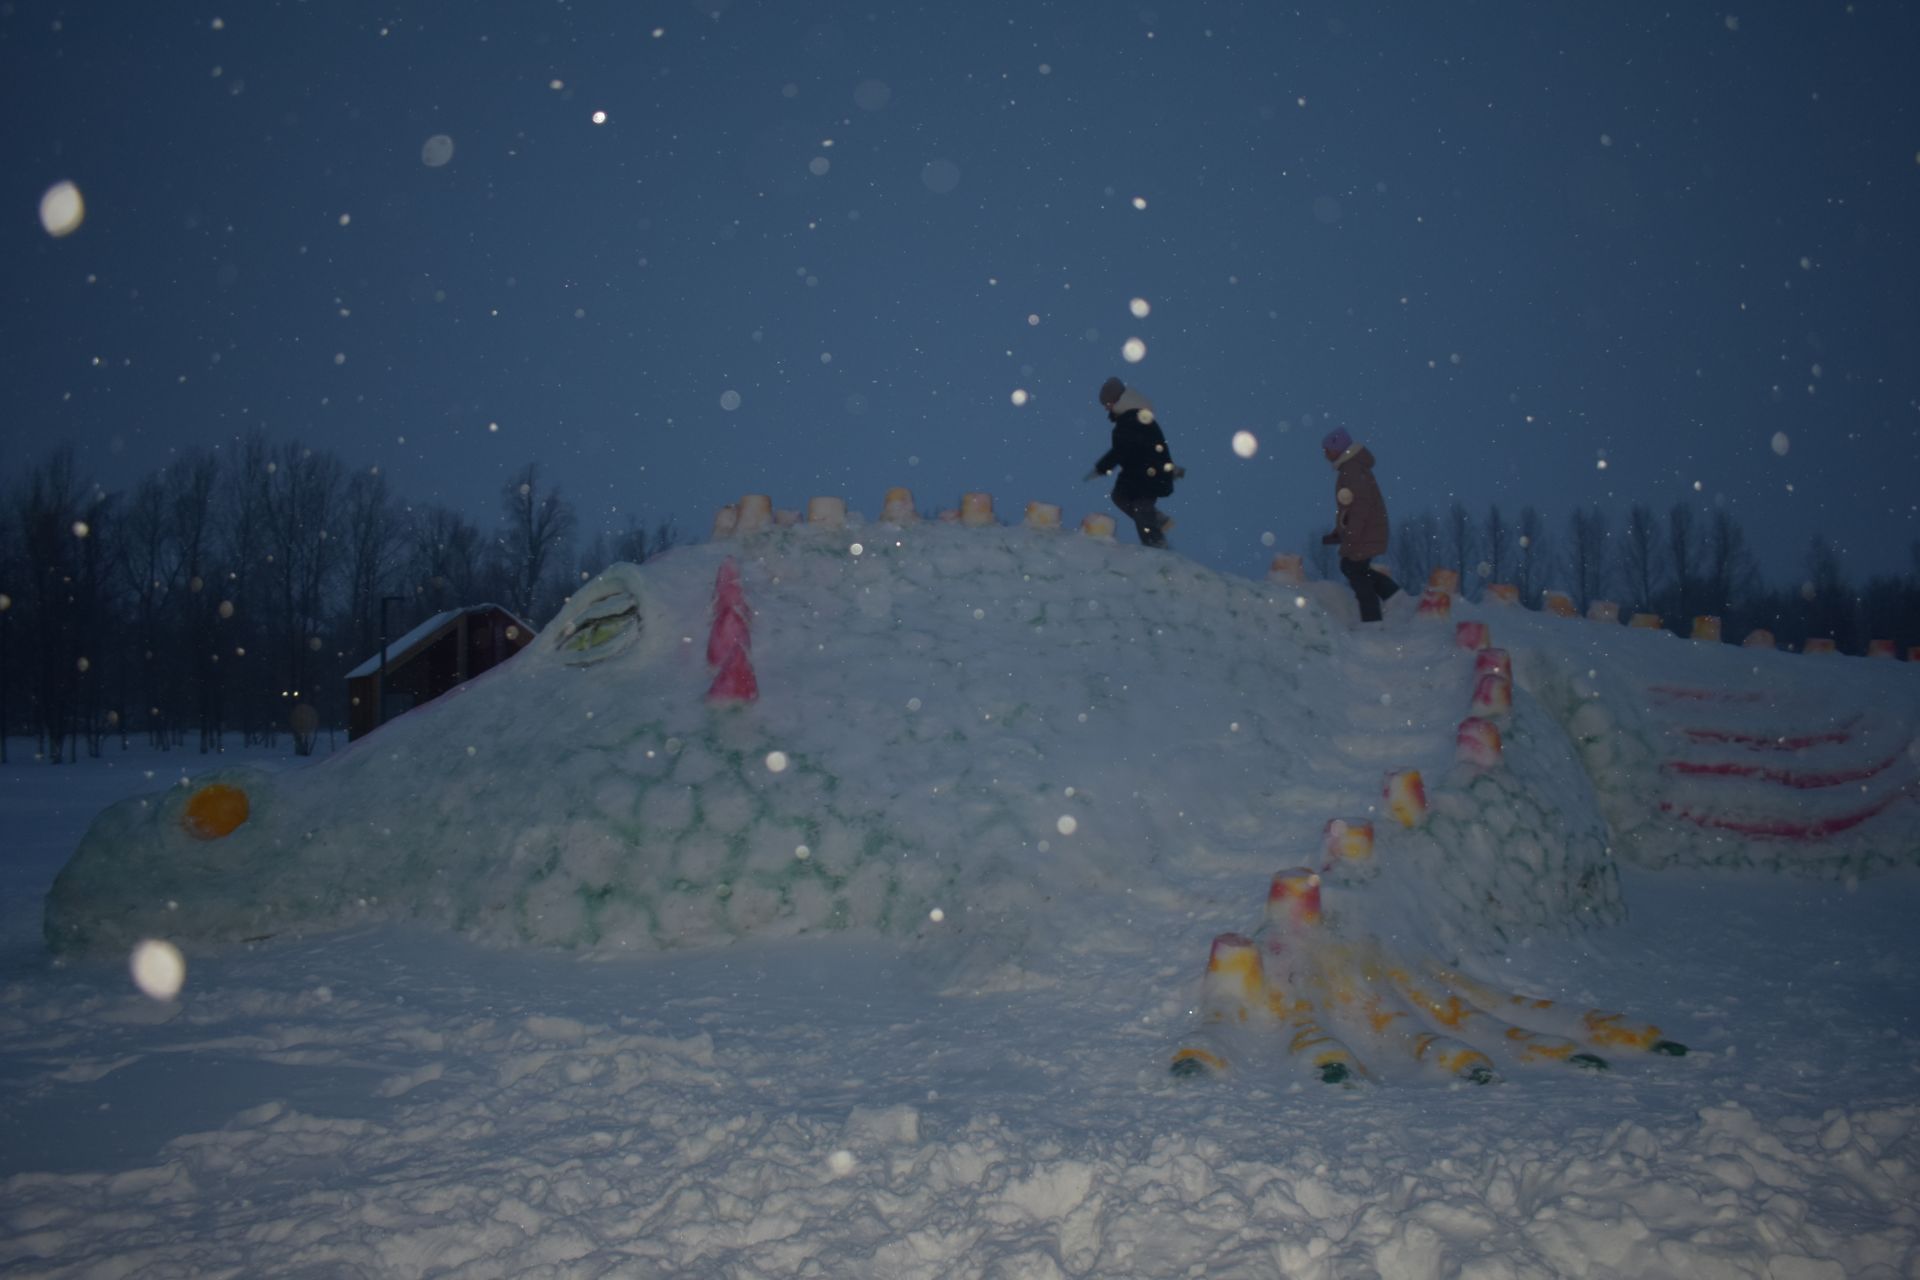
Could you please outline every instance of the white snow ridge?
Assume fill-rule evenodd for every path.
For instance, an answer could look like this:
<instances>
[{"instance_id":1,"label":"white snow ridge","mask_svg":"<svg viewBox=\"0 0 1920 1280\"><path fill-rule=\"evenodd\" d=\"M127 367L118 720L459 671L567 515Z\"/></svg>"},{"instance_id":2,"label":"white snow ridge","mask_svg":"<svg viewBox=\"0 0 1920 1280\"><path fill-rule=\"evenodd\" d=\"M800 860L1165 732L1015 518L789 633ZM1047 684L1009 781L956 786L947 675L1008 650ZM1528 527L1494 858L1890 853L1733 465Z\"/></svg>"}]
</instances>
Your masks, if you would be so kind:
<instances>
[{"instance_id":1,"label":"white snow ridge","mask_svg":"<svg viewBox=\"0 0 1920 1280\"><path fill-rule=\"evenodd\" d=\"M6 766L0 812L13 854L0 878L0 1268L10 1276L881 1277L1631 1276L1896 1277L1920 1274L1920 966L1915 673L1903 663L1762 653L1453 600L1355 631L1345 589L1254 584L1164 553L1055 528L837 517L765 526L604 574L512 662L313 764L256 755L152 791L198 758ZM133 986L127 958L150 939L184 952L183 987L149 996Z\"/></svg>"}]
</instances>

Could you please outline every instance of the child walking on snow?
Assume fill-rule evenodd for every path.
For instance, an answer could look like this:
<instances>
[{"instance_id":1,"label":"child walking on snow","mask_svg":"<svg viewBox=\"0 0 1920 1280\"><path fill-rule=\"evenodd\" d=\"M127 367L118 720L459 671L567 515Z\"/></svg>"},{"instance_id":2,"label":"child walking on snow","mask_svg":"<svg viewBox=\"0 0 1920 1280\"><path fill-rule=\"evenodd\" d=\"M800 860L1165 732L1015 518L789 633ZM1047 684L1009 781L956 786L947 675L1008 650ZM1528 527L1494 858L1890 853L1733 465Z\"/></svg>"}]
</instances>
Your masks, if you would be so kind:
<instances>
[{"instance_id":1,"label":"child walking on snow","mask_svg":"<svg viewBox=\"0 0 1920 1280\"><path fill-rule=\"evenodd\" d=\"M1150 403L1137 390L1127 387L1118 377L1111 377L1101 386L1099 400L1113 425L1110 449L1095 463L1087 478L1107 475L1117 467L1121 473L1110 495L1113 502L1132 522L1144 546L1165 547L1165 531L1172 521L1157 510L1156 499L1172 495L1174 481L1185 472L1174 464Z\"/></svg>"},{"instance_id":2,"label":"child walking on snow","mask_svg":"<svg viewBox=\"0 0 1920 1280\"><path fill-rule=\"evenodd\" d=\"M1335 428L1322 439L1323 454L1334 467L1337 510L1335 529L1322 539L1323 545L1338 545L1341 570L1355 593L1362 623L1381 621L1381 604L1400 590L1398 583L1371 565L1372 558L1386 553L1389 542L1389 525L1385 502L1373 475L1374 457L1364 445L1356 444L1344 428Z\"/></svg>"}]
</instances>

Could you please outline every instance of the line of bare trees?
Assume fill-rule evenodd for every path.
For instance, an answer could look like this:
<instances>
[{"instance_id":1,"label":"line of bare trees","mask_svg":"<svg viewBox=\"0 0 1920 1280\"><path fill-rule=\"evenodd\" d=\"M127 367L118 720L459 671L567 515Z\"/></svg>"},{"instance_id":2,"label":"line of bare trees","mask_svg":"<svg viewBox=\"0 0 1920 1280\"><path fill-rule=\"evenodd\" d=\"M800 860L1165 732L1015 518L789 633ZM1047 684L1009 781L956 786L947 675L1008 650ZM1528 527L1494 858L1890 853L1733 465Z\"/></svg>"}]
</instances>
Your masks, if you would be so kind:
<instances>
[{"instance_id":1,"label":"line of bare trees","mask_svg":"<svg viewBox=\"0 0 1920 1280\"><path fill-rule=\"evenodd\" d=\"M1429 509L1396 521L1390 563L1402 583L1418 586L1436 568L1453 569L1469 594L1493 583L1511 583L1526 606L1539 608L1546 590L1564 591L1582 612L1597 599L1617 602L1624 617L1636 612L1657 613L1673 631L1686 635L1696 615L1721 617L1724 634L1734 640L1759 627L1771 631L1782 645L1800 649L1809 637L1831 637L1842 652L1863 653L1870 639L1883 638L1904 645L1920 644L1920 540L1912 543L1907 573L1870 578L1862 587L1848 581L1837 551L1824 536L1811 539L1802 571L1773 586L1763 579L1739 522L1726 509L1714 508L1703 515L1687 502L1676 503L1664 515L1645 504L1634 504L1618 528L1598 505L1575 509L1556 533L1533 505L1510 517L1497 503L1477 515L1457 501L1442 515ZM1318 528L1306 537L1306 559L1325 578L1335 575L1334 549L1320 545Z\"/></svg>"},{"instance_id":2,"label":"line of bare trees","mask_svg":"<svg viewBox=\"0 0 1920 1280\"><path fill-rule=\"evenodd\" d=\"M108 492L85 478L70 447L57 448L0 499L0 760L9 734L32 735L38 755L55 763L101 752L104 741L141 734L160 746L218 750L232 733L253 744L292 732L297 752L346 722L345 674L382 644L443 609L495 602L537 626L548 620L578 583L616 560L642 561L681 540L671 520L600 531L581 546L576 509L530 462L501 487L499 521L486 529L446 505L408 503L394 495L378 469L351 470L332 453L251 433L216 451L186 451L124 492Z\"/></svg>"}]
</instances>

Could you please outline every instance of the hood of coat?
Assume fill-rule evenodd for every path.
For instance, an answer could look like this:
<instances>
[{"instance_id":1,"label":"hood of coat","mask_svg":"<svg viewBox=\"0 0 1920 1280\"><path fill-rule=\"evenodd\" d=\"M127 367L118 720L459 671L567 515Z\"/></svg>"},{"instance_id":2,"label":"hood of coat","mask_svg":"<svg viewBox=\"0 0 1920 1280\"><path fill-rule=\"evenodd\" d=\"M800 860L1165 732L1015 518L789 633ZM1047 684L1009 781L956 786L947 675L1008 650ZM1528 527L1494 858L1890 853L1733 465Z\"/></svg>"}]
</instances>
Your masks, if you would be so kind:
<instances>
[{"instance_id":1,"label":"hood of coat","mask_svg":"<svg viewBox=\"0 0 1920 1280\"><path fill-rule=\"evenodd\" d=\"M1109 408L1109 417L1116 421L1130 412L1141 411L1143 421L1151 422L1155 419L1151 403L1136 389L1129 387L1122 394Z\"/></svg>"},{"instance_id":2,"label":"hood of coat","mask_svg":"<svg viewBox=\"0 0 1920 1280\"><path fill-rule=\"evenodd\" d=\"M1357 443L1351 446L1334 461L1333 465L1337 472L1344 473L1351 469L1371 472L1375 463L1374 457L1365 445Z\"/></svg>"}]
</instances>

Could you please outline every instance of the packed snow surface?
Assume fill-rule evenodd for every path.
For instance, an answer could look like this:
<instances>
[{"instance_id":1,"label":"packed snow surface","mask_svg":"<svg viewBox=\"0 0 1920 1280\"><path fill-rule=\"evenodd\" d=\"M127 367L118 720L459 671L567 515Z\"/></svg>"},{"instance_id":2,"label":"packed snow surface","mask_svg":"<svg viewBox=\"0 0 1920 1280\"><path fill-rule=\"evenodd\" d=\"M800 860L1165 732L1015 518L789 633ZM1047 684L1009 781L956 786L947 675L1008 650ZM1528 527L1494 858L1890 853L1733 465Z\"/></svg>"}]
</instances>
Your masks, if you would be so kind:
<instances>
[{"instance_id":1,"label":"packed snow surface","mask_svg":"<svg viewBox=\"0 0 1920 1280\"><path fill-rule=\"evenodd\" d=\"M1224 578L1172 556L1053 530L862 525L768 530L610 571L512 663L317 763L129 752L61 768L18 763L5 770L0 966L0 1268L19 1275L606 1276L1909 1276L1920 1266L1920 1029L1916 1028L1915 674L1903 664L1746 651L1460 602L1446 621L1396 601L1383 628L1356 633L1340 591ZM1482 1089L1416 1077L1338 1089L1264 1065L1187 1080L1168 1074L1169 1055L1194 1030L1210 939L1258 926L1272 873L1320 863L1327 820L1374 821L1374 857L1326 875L1327 908L1386 944L1570 1006L1627 1009L1692 1047L1686 1058L1622 1057L1609 1072L1529 1071ZM1474 618L1511 654L1515 688L1494 767L1455 758L1476 672L1452 625ZM757 700L710 702L716 586L730 557L746 604ZM151 937L185 952L184 987L158 1000L135 987L129 957ZM1430 810L1414 830L1390 819L1383 776L1422 771ZM218 784L248 797L237 827L202 799Z\"/></svg>"}]
</instances>

